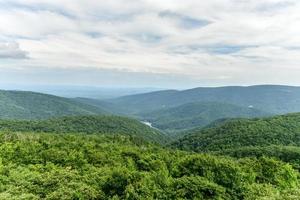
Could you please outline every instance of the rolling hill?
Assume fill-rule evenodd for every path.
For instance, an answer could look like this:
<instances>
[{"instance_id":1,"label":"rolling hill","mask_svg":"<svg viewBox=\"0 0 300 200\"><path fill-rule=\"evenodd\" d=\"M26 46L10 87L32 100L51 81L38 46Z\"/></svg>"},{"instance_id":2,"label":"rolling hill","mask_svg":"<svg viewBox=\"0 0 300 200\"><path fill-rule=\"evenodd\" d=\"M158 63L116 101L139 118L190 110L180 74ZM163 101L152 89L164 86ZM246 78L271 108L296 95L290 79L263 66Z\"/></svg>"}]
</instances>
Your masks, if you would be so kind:
<instances>
[{"instance_id":1,"label":"rolling hill","mask_svg":"<svg viewBox=\"0 0 300 200\"><path fill-rule=\"evenodd\" d=\"M66 98L50 95L40 93L20 91L6 91L0 90L0 118L5 119L43 119L52 117L72 115L88 115L103 114L108 113L102 109L98 105L98 107L85 104Z\"/></svg>"},{"instance_id":2,"label":"rolling hill","mask_svg":"<svg viewBox=\"0 0 300 200\"><path fill-rule=\"evenodd\" d=\"M242 119L230 120L215 127L202 130L197 130L187 135L173 144L173 145L185 150L202 151L218 151L235 148L259 146L261 147L273 145L292 146L300 146L300 113L283 115L268 118L248 119Z\"/></svg>"},{"instance_id":3,"label":"rolling hill","mask_svg":"<svg viewBox=\"0 0 300 200\"><path fill-rule=\"evenodd\" d=\"M172 107L194 102L216 102L227 103L235 105L247 107L249 106L269 113L282 114L293 112L300 112L300 87L273 85L257 85L259 86L240 87L242 86L219 87L196 88L192 89L179 91L175 90L168 90L128 96L114 99L111 102L127 109L128 113L133 114L138 114L145 111L149 112L160 109Z\"/></svg>"},{"instance_id":4,"label":"rolling hill","mask_svg":"<svg viewBox=\"0 0 300 200\"><path fill-rule=\"evenodd\" d=\"M148 141L160 143L164 143L166 140L166 136L160 132L136 120L123 117L113 116L67 116L69 117L64 117L42 120L0 120L0 130L12 131L17 132L40 132L63 133L70 133L99 134L117 134L140 137Z\"/></svg>"},{"instance_id":5,"label":"rolling hill","mask_svg":"<svg viewBox=\"0 0 300 200\"><path fill-rule=\"evenodd\" d=\"M143 120L150 122L155 127L162 130L169 132L176 132L197 127L202 127L206 126L216 120L226 118L249 118L265 116L269 115L269 114L253 108L237 106L225 103L211 102L196 102L182 105L175 107L162 109L148 113L139 114L143 117Z\"/></svg>"},{"instance_id":6,"label":"rolling hill","mask_svg":"<svg viewBox=\"0 0 300 200\"><path fill-rule=\"evenodd\" d=\"M204 129L197 129L187 132L183 138L179 139L171 144L172 147L184 150L199 152L208 152L220 155L226 155L239 158L251 157L255 157L259 158L264 156L271 157L291 163L296 168L300 170L300 113L294 113L296 114L291 114L259 119L237 119L227 120L221 123L217 123L212 127Z\"/></svg>"}]
</instances>

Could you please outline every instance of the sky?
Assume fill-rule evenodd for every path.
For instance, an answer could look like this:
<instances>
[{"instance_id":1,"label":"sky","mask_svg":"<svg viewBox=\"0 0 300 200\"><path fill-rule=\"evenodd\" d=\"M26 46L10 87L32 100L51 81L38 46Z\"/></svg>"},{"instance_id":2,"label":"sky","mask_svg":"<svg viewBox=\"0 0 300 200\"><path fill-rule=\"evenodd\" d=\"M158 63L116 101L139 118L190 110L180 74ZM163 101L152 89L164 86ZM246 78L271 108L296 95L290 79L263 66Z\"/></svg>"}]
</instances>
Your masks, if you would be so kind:
<instances>
[{"instance_id":1,"label":"sky","mask_svg":"<svg viewBox=\"0 0 300 200\"><path fill-rule=\"evenodd\" d=\"M0 86L15 85L82 85L108 87L149 87L172 88L207 86L271 84L300 85L300 0L294 0L180 0L0 0Z\"/></svg>"}]
</instances>

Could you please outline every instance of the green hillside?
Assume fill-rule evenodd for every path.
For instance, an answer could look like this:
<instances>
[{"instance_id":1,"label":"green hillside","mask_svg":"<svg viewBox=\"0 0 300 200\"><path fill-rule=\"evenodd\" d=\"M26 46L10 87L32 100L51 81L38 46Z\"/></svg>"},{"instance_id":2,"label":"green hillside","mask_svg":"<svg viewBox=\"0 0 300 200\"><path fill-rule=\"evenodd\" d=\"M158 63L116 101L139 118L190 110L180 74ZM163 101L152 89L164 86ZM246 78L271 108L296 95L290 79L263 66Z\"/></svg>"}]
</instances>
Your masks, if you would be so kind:
<instances>
[{"instance_id":1,"label":"green hillside","mask_svg":"<svg viewBox=\"0 0 300 200\"><path fill-rule=\"evenodd\" d=\"M108 100L103 100L95 99L85 98L77 97L79 98L74 98L73 100L80 103L87 105L94 106L92 107L97 107L101 109L105 110L110 113L112 113L116 115L123 115L132 116L128 113L130 113L130 111L123 107L118 105L118 104L113 103Z\"/></svg>"},{"instance_id":2,"label":"green hillside","mask_svg":"<svg viewBox=\"0 0 300 200\"><path fill-rule=\"evenodd\" d=\"M52 117L72 115L80 115L101 114L106 113L103 109L94 106L88 105L65 98L44 94L31 92L15 91L6 91L0 90L0 118L5 119L43 119Z\"/></svg>"},{"instance_id":3,"label":"green hillside","mask_svg":"<svg viewBox=\"0 0 300 200\"><path fill-rule=\"evenodd\" d=\"M196 102L186 104L176 107L163 109L156 111L142 114L143 120L151 122L154 127L161 129L168 132L181 131L187 129L191 129L197 127L202 127L206 126L216 120L226 118L250 118L269 115L267 113L260 111L256 109L252 108L237 106L225 103L209 102Z\"/></svg>"},{"instance_id":4,"label":"green hillside","mask_svg":"<svg viewBox=\"0 0 300 200\"><path fill-rule=\"evenodd\" d=\"M252 159L235 159L224 157L201 154L192 154L164 149L160 147L142 142L133 137L96 135L66 134L24 133L10 133L0 133L0 177L1 181L0 194L0 199L31 199L35 200L44 199L48 200L61 199L101 199L105 200L114 199L195 199L235 200L242 199L248 200L261 199L300 199L298 173L288 164L268 158Z\"/></svg>"},{"instance_id":5,"label":"green hillside","mask_svg":"<svg viewBox=\"0 0 300 200\"><path fill-rule=\"evenodd\" d=\"M66 117L63 117L44 120L37 120L33 121L25 120L0 120L0 130L5 130L21 132L32 132L30 131L39 132L69 133L102 134L120 134L125 135L136 136L144 139L148 141L157 142L162 143L166 141L166 136L160 132L136 120L123 117L113 116L70 116Z\"/></svg>"},{"instance_id":6,"label":"green hillside","mask_svg":"<svg viewBox=\"0 0 300 200\"><path fill-rule=\"evenodd\" d=\"M265 111L269 113L282 114L293 112L300 112L300 87L273 85L257 85L259 86L239 87L241 86L219 87L196 88L192 89L179 91L175 90L170 90L154 92L143 94L127 96L115 99L110 102L112 102L127 109L130 114L137 114L145 111L149 112L160 109L178 106L183 104L195 102L218 102L231 104L246 107L250 106L256 109Z\"/></svg>"},{"instance_id":7,"label":"green hillside","mask_svg":"<svg viewBox=\"0 0 300 200\"><path fill-rule=\"evenodd\" d=\"M165 90L163 91L159 91L141 94L131 95L118 98L110 100L110 102L123 108L125 114L134 115L138 114L141 112L148 112L168 107L170 105L166 105L168 99L173 95L177 94L178 91L174 90Z\"/></svg>"},{"instance_id":8,"label":"green hillside","mask_svg":"<svg viewBox=\"0 0 300 200\"><path fill-rule=\"evenodd\" d=\"M244 119L228 120L221 123L217 123L215 127L208 128L203 130L197 129L187 132L185 136L171 144L172 147L190 151L201 152L208 152L220 155L227 155L239 158L252 157L256 157L258 158L264 156L272 157L291 163L296 168L300 170L300 113L292 114L259 119Z\"/></svg>"},{"instance_id":9,"label":"green hillside","mask_svg":"<svg viewBox=\"0 0 300 200\"><path fill-rule=\"evenodd\" d=\"M242 119L232 120L215 127L197 131L188 135L174 143L173 145L183 149L197 151L214 151L251 146L258 146L281 145L285 146L289 145L296 146L300 146L300 113L295 114L291 114L267 118L255 119Z\"/></svg>"}]
</instances>

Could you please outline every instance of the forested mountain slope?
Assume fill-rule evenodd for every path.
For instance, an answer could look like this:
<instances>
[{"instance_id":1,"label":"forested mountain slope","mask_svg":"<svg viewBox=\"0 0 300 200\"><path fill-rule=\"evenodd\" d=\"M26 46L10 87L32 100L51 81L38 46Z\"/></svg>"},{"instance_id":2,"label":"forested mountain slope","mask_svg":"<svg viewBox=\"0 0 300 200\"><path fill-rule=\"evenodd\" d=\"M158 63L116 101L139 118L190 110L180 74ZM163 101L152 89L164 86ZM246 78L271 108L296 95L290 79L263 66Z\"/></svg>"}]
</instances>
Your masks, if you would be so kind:
<instances>
[{"instance_id":1,"label":"forested mountain slope","mask_svg":"<svg viewBox=\"0 0 300 200\"><path fill-rule=\"evenodd\" d=\"M186 150L203 151L213 151L236 148L248 146L290 145L300 146L300 112L295 114L291 114L259 119L242 119L230 120L216 127L196 131L187 135L183 138L174 143L174 145Z\"/></svg>"},{"instance_id":2,"label":"forested mountain slope","mask_svg":"<svg viewBox=\"0 0 300 200\"><path fill-rule=\"evenodd\" d=\"M103 114L107 112L102 109L98 107L89 105L74 101L70 99L44 94L31 92L17 91L6 91L0 90L0 118L9 119L42 119L59 116L78 115Z\"/></svg>"},{"instance_id":3,"label":"forested mountain slope","mask_svg":"<svg viewBox=\"0 0 300 200\"><path fill-rule=\"evenodd\" d=\"M117 104L110 102L110 100L101 100L97 99L85 98L77 97L79 98L75 98L71 99L73 100L80 103L93 106L93 107L97 107L106 111L107 112L117 115L124 115L131 116L130 113L131 113L126 107L120 106Z\"/></svg>"},{"instance_id":4,"label":"forested mountain slope","mask_svg":"<svg viewBox=\"0 0 300 200\"><path fill-rule=\"evenodd\" d=\"M132 113L136 114L145 111L151 111L169 107L179 106L180 105L193 102L219 102L248 107L248 106L271 113L278 114L282 114L292 112L300 112L300 87L273 85L260 85L256 86L243 87L237 86L224 87L208 88L197 88L179 91L174 90L162 91L122 97L110 101L128 109Z\"/></svg>"},{"instance_id":5,"label":"forested mountain slope","mask_svg":"<svg viewBox=\"0 0 300 200\"><path fill-rule=\"evenodd\" d=\"M154 127L170 132L182 131L182 130L195 128L196 127L202 127L206 126L216 120L226 118L249 118L265 116L269 115L269 114L253 108L245 107L238 106L226 103L210 102L197 102L193 103L190 103L175 107L171 108L159 109L161 110L141 114L144 120L151 122Z\"/></svg>"},{"instance_id":6,"label":"forested mountain slope","mask_svg":"<svg viewBox=\"0 0 300 200\"><path fill-rule=\"evenodd\" d=\"M102 199L106 200L113 199L213 199L235 200L242 199L248 200L261 199L300 199L299 189L298 172L288 164L268 158L252 159L235 159L224 157L200 154L189 154L184 152L172 151L136 140L134 137L116 136L69 134L21 133L0 133L0 170L1 187L0 192L0 199L32 199L36 200L43 199Z\"/></svg>"},{"instance_id":7,"label":"forested mountain slope","mask_svg":"<svg viewBox=\"0 0 300 200\"><path fill-rule=\"evenodd\" d=\"M174 142L171 147L190 151L203 152L209 152L215 154L227 155L239 158L250 157L259 157L264 156L273 157L291 163L295 167L300 170L300 113L291 114L267 118L255 119L242 119L228 120L221 123L216 123L215 127L208 128L203 130L197 129L187 132L184 137Z\"/></svg>"},{"instance_id":8,"label":"forested mountain slope","mask_svg":"<svg viewBox=\"0 0 300 200\"><path fill-rule=\"evenodd\" d=\"M5 130L21 132L28 132L32 131L37 132L65 133L105 134L119 134L139 137L144 139L147 141L162 143L166 141L166 136L162 133L136 120L123 117L115 116L69 116L67 117L63 117L44 120L0 120L0 130Z\"/></svg>"}]
</instances>

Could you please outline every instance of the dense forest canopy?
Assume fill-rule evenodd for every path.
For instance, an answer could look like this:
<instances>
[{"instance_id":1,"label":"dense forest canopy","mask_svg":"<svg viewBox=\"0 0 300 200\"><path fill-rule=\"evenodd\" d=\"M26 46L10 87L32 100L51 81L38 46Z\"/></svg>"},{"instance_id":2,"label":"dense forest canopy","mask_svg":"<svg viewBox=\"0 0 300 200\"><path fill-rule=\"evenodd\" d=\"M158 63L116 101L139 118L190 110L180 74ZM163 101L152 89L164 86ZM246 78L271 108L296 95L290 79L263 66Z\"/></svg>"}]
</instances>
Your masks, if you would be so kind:
<instances>
[{"instance_id":1,"label":"dense forest canopy","mask_svg":"<svg viewBox=\"0 0 300 200\"><path fill-rule=\"evenodd\" d=\"M290 165L273 159L263 157L258 159L235 159L205 154L191 154L184 152L169 150L144 142L137 138L133 137L117 135L113 136L74 134L26 133L1 132L0 137L0 155L1 159L0 170L1 185L0 190L0 199L206 199L265 199L291 199L300 195L298 188L299 182L297 178L298 174Z\"/></svg>"}]
</instances>

